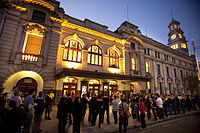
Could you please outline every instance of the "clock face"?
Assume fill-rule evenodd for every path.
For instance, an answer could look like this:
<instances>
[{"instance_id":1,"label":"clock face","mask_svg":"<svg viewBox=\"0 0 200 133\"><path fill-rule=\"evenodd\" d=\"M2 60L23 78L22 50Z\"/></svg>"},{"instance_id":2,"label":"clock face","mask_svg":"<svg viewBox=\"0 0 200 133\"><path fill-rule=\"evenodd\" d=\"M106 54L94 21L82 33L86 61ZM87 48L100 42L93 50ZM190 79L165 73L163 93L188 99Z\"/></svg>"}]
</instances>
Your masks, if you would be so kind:
<instances>
[{"instance_id":1,"label":"clock face","mask_svg":"<svg viewBox=\"0 0 200 133\"><path fill-rule=\"evenodd\" d=\"M176 36L174 33L171 37L172 41L173 40L177 37Z\"/></svg>"},{"instance_id":2,"label":"clock face","mask_svg":"<svg viewBox=\"0 0 200 133\"><path fill-rule=\"evenodd\" d=\"M182 38L182 34L179 33L178 36L179 34L179 38Z\"/></svg>"}]
</instances>

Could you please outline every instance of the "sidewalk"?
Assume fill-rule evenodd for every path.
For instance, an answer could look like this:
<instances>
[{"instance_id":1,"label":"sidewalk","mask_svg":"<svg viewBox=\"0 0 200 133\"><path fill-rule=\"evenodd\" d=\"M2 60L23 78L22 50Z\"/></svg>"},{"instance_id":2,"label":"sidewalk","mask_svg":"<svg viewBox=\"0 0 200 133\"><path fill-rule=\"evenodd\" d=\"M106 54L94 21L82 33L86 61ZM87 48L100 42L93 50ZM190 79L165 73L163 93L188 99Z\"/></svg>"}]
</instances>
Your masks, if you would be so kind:
<instances>
[{"instance_id":1,"label":"sidewalk","mask_svg":"<svg viewBox=\"0 0 200 133\"><path fill-rule=\"evenodd\" d=\"M81 133L105 133L118 132L118 124L114 124L114 119L112 113L112 107L110 107L110 115L109 113L110 120L110 124L107 124L106 119L106 113L104 118L104 122L101 127L102 128L98 128L98 117L96 123L96 124L94 127L89 125L87 118L88 120L88 110L87 110L84 122L82 123L81 124ZM43 131L43 133L57 133L57 127L58 121L56 118L57 108L55 105L53 108L53 112L51 113L52 119L53 120L44 120L43 118L41 128ZM168 117L160 120L154 121L153 116L150 120L146 120L147 128L149 124L150 125L158 123L163 121L167 121L180 118L183 117L195 114L200 113L199 109L198 111L195 111L187 112L184 114L173 115ZM128 128L130 129L134 128L133 123L132 117L130 117L128 121ZM67 125L66 130L68 133L72 133L72 125L70 126ZM138 121L136 127L140 127L142 125Z\"/></svg>"}]
</instances>

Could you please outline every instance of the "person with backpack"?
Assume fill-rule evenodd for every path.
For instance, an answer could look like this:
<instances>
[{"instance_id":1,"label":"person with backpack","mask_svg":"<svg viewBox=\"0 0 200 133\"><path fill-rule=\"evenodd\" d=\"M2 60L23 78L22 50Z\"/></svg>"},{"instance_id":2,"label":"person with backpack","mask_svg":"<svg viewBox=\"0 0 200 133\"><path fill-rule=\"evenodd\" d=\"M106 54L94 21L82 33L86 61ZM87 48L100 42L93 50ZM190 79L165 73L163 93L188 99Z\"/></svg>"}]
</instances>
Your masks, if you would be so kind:
<instances>
[{"instance_id":1,"label":"person with backpack","mask_svg":"<svg viewBox=\"0 0 200 133\"><path fill-rule=\"evenodd\" d=\"M66 98L62 97L59 102L58 107L57 105L58 111L57 110L58 125L58 133L65 133L65 128L67 124L68 114L69 107L66 100L67 100Z\"/></svg>"},{"instance_id":2,"label":"person with backpack","mask_svg":"<svg viewBox=\"0 0 200 133\"><path fill-rule=\"evenodd\" d=\"M121 132L126 133L127 132L127 128L128 118L125 113L127 113L125 112L129 110L129 107L127 103L125 102L126 100L122 98L121 100L122 102L119 106L119 133L123 133Z\"/></svg>"},{"instance_id":3,"label":"person with backpack","mask_svg":"<svg viewBox=\"0 0 200 133\"><path fill-rule=\"evenodd\" d=\"M34 132L38 133L42 131L40 128L41 124L42 115L44 111L45 105L44 104L44 100L42 96L43 95L42 91L40 92L39 93L39 94L35 101L35 103L38 105L34 106L34 111L35 109L34 114L34 119L33 128L33 132Z\"/></svg>"},{"instance_id":4,"label":"person with backpack","mask_svg":"<svg viewBox=\"0 0 200 133\"><path fill-rule=\"evenodd\" d=\"M137 113L138 105L135 98L133 98L131 104L131 112L133 120L133 124L135 128L136 126L136 117Z\"/></svg>"}]
</instances>

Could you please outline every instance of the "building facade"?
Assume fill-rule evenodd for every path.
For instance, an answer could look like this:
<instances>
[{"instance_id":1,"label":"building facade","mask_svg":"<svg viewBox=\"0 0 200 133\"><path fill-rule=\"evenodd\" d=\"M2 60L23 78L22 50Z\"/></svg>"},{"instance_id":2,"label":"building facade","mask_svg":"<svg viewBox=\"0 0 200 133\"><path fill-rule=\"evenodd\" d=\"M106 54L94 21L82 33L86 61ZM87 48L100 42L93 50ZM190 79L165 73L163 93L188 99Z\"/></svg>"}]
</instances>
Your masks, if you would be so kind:
<instances>
[{"instance_id":1,"label":"building facade","mask_svg":"<svg viewBox=\"0 0 200 133\"><path fill-rule=\"evenodd\" d=\"M63 9L59 5L60 3L54 0L12 0L1 5L0 14L0 60L1 64L0 69L0 86L2 91L7 92L11 90L13 86L18 85L22 90L33 89L37 92L42 91L46 92L49 91L55 93L57 99L69 92L79 96L84 93L89 94L109 94L122 93L126 96L136 93L144 93L149 92L167 94L184 94L188 93L184 87L183 78L189 75L196 75L193 58L188 55L187 42L180 27L180 23L173 19L169 26L169 47L143 35L140 31L138 27L128 22L124 22L115 32L108 30L106 26L93 22L87 19L82 21L65 14Z\"/></svg>"}]
</instances>

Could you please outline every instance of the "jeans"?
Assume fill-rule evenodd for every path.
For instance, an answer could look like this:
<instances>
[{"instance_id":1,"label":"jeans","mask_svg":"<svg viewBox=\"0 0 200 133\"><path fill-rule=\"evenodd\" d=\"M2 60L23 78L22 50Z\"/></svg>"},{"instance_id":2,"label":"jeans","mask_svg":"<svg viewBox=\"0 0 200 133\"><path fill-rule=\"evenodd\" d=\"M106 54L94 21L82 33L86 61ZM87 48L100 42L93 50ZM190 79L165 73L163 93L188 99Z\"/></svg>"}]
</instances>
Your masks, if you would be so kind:
<instances>
[{"instance_id":1,"label":"jeans","mask_svg":"<svg viewBox=\"0 0 200 133\"><path fill-rule=\"evenodd\" d=\"M127 117L123 116L120 116L119 119L119 133L126 133L127 131L127 125L128 121Z\"/></svg>"},{"instance_id":2,"label":"jeans","mask_svg":"<svg viewBox=\"0 0 200 133\"><path fill-rule=\"evenodd\" d=\"M33 114L27 113L26 117L25 118L24 129L24 133L30 133L30 129L31 127Z\"/></svg>"},{"instance_id":3,"label":"jeans","mask_svg":"<svg viewBox=\"0 0 200 133\"><path fill-rule=\"evenodd\" d=\"M114 121L115 119L115 124L117 124L118 119L117 115L117 111L113 111Z\"/></svg>"}]
</instances>

